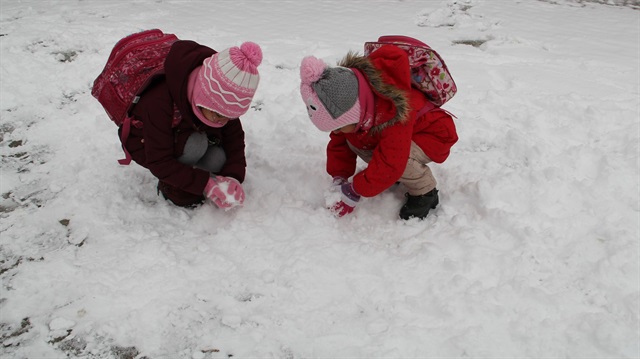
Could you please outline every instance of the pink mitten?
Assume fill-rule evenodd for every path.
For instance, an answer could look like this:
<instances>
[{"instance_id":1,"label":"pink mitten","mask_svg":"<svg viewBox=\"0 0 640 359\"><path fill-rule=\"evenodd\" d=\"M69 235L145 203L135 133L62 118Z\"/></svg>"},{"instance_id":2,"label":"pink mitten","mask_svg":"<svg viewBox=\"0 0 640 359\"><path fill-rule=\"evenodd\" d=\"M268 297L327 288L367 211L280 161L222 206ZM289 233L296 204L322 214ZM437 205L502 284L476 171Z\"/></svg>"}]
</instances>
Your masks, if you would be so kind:
<instances>
[{"instance_id":1,"label":"pink mitten","mask_svg":"<svg viewBox=\"0 0 640 359\"><path fill-rule=\"evenodd\" d=\"M208 181L204 192L205 196L212 200L218 207L226 209L243 204L245 197L244 191L240 183L235 178L220 176L211 177Z\"/></svg>"},{"instance_id":2,"label":"pink mitten","mask_svg":"<svg viewBox=\"0 0 640 359\"><path fill-rule=\"evenodd\" d=\"M226 188L226 196L227 194L226 202L233 205L231 206L242 205L245 199L245 193L242 186L239 181L234 178L230 177L217 176L216 178L219 182L220 188Z\"/></svg>"}]
</instances>

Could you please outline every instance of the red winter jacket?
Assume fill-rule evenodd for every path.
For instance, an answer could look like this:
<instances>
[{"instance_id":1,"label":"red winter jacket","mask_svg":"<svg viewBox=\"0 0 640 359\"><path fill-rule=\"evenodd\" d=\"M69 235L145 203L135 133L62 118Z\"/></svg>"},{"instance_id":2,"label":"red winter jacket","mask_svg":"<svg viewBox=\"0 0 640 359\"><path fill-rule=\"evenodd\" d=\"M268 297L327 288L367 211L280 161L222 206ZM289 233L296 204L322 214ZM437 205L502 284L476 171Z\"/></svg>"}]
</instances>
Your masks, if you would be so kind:
<instances>
[{"instance_id":1,"label":"red winter jacket","mask_svg":"<svg viewBox=\"0 0 640 359\"><path fill-rule=\"evenodd\" d=\"M350 54L338 65L361 71L367 79L374 93L375 103L374 123L370 130L351 133L331 133L327 151L327 171L332 177L339 176L348 178L355 173L357 156L348 146L347 141L356 148L373 151L373 156L367 167L353 177L353 185L356 192L365 197L371 197L379 194L399 180L407 165L412 140L435 162L441 163L448 157L450 149L458 140L455 125L450 115L442 109L435 109L416 119L418 112L428 103L426 97L419 91L411 87L411 81L408 58L404 51L394 46L383 46L367 58Z\"/></svg>"},{"instance_id":2,"label":"red winter jacket","mask_svg":"<svg viewBox=\"0 0 640 359\"><path fill-rule=\"evenodd\" d=\"M172 47L165 62L165 77L160 79L144 92L139 102L133 109L134 122L126 146L134 161L148 169L159 179L173 186L194 194L201 195L210 176L209 172L180 163L176 160L182 155L187 138L195 132L205 132L211 142L220 143L225 152L227 160L219 175L232 177L243 183L246 167L244 133L239 119L229 121L223 128L213 128L202 124L193 112L187 97L187 88L189 74L216 51L191 41L178 41ZM174 110L174 102L183 119L176 125L172 125Z\"/></svg>"}]
</instances>

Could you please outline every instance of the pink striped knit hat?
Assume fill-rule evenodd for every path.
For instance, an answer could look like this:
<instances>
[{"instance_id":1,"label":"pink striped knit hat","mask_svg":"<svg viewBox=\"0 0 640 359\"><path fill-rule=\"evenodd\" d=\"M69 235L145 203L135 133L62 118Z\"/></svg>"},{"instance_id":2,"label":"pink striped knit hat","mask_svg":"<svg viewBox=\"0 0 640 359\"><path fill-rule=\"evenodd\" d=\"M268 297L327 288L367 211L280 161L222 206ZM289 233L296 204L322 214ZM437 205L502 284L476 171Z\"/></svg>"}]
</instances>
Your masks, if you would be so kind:
<instances>
[{"instance_id":1,"label":"pink striped knit hat","mask_svg":"<svg viewBox=\"0 0 640 359\"><path fill-rule=\"evenodd\" d=\"M259 74L257 68L262 60L262 52L260 46L252 42L245 42L239 47L231 47L213 55L205 60L197 76L192 100L194 105L208 109L230 119L235 119L246 113L251 103L259 82Z\"/></svg>"}]
</instances>

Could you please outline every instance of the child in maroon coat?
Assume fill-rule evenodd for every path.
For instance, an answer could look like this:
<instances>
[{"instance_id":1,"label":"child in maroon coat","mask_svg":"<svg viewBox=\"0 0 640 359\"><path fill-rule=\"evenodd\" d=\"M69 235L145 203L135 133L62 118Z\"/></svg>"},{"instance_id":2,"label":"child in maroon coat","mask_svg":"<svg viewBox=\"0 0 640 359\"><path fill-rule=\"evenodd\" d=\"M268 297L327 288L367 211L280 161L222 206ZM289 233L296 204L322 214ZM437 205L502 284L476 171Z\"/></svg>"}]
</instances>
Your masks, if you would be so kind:
<instances>
[{"instance_id":1,"label":"child in maroon coat","mask_svg":"<svg viewBox=\"0 0 640 359\"><path fill-rule=\"evenodd\" d=\"M239 117L247 112L259 82L258 66L262 60L262 52L258 45L250 42L218 52L191 41L177 41L172 47L165 62L165 76L150 86L142 95L132 112L134 119L128 139L124 145L134 161L146 168L159 179L158 188L165 198L180 206L194 206L209 198L219 207L226 209L243 203L245 194L241 184L244 180L246 167L244 133Z\"/></svg>"},{"instance_id":2,"label":"child in maroon coat","mask_svg":"<svg viewBox=\"0 0 640 359\"><path fill-rule=\"evenodd\" d=\"M424 94L411 86L411 78L407 54L396 46L383 46L366 58L350 53L339 63L339 67L330 67L315 57L304 58L301 65L301 94L312 122L320 131L330 132L330 140L327 149L327 172L333 179L333 183L340 186L342 199L330 207L339 218L352 212L361 197L374 197L399 181L408 189L407 200L399 212L402 219L416 217L422 219L439 204L436 181L427 163L433 162L441 163L448 157L450 149L458 139L454 123L449 113L441 109L436 108L423 114L418 112L429 104ZM358 156L368 164L364 170L356 173L356 164Z\"/></svg>"}]
</instances>

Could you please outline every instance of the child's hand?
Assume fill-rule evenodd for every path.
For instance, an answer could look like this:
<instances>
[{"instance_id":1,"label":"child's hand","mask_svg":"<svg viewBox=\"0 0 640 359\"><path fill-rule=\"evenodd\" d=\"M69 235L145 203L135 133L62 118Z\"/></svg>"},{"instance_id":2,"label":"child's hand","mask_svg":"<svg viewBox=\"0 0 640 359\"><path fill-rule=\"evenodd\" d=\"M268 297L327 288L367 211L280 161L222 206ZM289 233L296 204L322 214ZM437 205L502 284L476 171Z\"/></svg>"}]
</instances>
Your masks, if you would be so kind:
<instances>
[{"instance_id":1,"label":"child's hand","mask_svg":"<svg viewBox=\"0 0 640 359\"><path fill-rule=\"evenodd\" d=\"M341 200L329 208L337 217L342 217L353 212L356 206L359 201L361 196L355 191L352 184L348 182L345 183L340 186L341 192Z\"/></svg>"},{"instance_id":2,"label":"child's hand","mask_svg":"<svg viewBox=\"0 0 640 359\"><path fill-rule=\"evenodd\" d=\"M245 197L244 191L240 183L236 179L229 177L217 176L209 179L205 188L204 195L220 208L227 209L243 204Z\"/></svg>"},{"instance_id":3,"label":"child's hand","mask_svg":"<svg viewBox=\"0 0 640 359\"><path fill-rule=\"evenodd\" d=\"M339 218L344 216L353 212L355 208L355 205L354 207L347 205L344 201L340 201L336 203L329 209L333 212L335 216Z\"/></svg>"}]
</instances>

